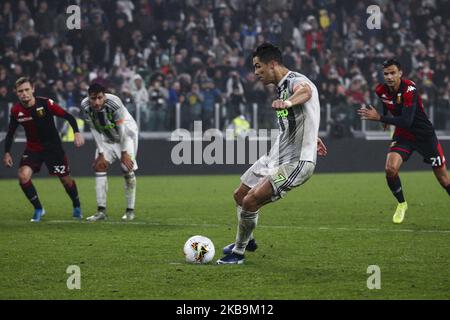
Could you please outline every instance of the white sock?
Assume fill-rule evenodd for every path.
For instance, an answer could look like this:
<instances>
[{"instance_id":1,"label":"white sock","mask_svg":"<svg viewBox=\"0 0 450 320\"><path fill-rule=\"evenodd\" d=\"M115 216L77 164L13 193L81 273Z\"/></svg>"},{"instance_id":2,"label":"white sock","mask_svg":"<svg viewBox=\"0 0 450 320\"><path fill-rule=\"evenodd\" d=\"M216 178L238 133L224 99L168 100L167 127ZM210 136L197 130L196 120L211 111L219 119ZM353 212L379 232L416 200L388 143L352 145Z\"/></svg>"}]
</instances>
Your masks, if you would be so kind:
<instances>
[{"instance_id":1,"label":"white sock","mask_svg":"<svg viewBox=\"0 0 450 320\"><path fill-rule=\"evenodd\" d=\"M242 207L239 205L237 205L236 208L237 213L238 225L239 225L241 219ZM252 234L250 236L249 240L252 240L254 238L253 235L253 231Z\"/></svg>"},{"instance_id":2,"label":"white sock","mask_svg":"<svg viewBox=\"0 0 450 320\"><path fill-rule=\"evenodd\" d=\"M237 233L236 237L235 246L233 249L233 253L235 253L243 255L246 247L253 234L253 230L255 229L257 224L259 211L252 212L241 210L240 218L239 220Z\"/></svg>"},{"instance_id":3,"label":"white sock","mask_svg":"<svg viewBox=\"0 0 450 320\"><path fill-rule=\"evenodd\" d=\"M124 175L125 181L125 196L127 204L127 209L134 209L135 205L136 185L136 177L133 171Z\"/></svg>"},{"instance_id":4,"label":"white sock","mask_svg":"<svg viewBox=\"0 0 450 320\"><path fill-rule=\"evenodd\" d=\"M96 172L96 180L95 178L96 186L96 190L97 206L100 207L105 207L106 209L107 196L108 186L107 177L107 173L105 172Z\"/></svg>"}]
</instances>

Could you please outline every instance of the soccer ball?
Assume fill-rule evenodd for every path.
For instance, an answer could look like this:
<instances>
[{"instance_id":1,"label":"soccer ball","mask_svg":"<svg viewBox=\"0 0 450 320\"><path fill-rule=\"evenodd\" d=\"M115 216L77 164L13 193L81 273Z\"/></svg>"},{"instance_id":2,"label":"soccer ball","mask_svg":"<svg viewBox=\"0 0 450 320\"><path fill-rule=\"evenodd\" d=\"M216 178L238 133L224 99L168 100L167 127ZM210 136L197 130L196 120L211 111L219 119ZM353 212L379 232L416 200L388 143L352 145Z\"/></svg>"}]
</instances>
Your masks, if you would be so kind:
<instances>
[{"instance_id":1,"label":"soccer ball","mask_svg":"<svg viewBox=\"0 0 450 320\"><path fill-rule=\"evenodd\" d=\"M188 263L205 264L210 262L214 258L215 252L215 248L213 242L208 238L200 235L196 235L188 239L185 244L183 252Z\"/></svg>"}]
</instances>

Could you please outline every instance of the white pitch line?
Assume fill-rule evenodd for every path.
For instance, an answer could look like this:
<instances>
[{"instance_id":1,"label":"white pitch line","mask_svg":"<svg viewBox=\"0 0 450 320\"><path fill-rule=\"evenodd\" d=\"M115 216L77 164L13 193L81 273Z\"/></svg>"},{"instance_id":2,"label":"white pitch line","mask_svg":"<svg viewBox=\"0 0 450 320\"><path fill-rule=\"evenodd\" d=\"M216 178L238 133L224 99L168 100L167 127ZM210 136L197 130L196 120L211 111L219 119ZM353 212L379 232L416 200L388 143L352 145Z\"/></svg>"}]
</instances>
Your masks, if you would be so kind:
<instances>
[{"instance_id":1,"label":"white pitch line","mask_svg":"<svg viewBox=\"0 0 450 320\"><path fill-rule=\"evenodd\" d=\"M450 234L450 230L424 230L420 229L416 230L412 229L389 229L371 228L367 228L329 227L322 226L314 227L291 226L287 225L259 225L258 228L279 229L313 230L326 231L347 231L351 232L355 231L368 232L388 232L411 233L427 233L446 234ZM121 225L147 225L152 226L175 227L211 227L215 228L228 226L229 225L211 224L195 224L173 223L165 223L138 221L127 222L113 221L92 222L71 220L49 220L47 221L43 220L44 223L49 223L56 224L67 223L74 224L78 223L85 224L98 224Z\"/></svg>"}]
</instances>

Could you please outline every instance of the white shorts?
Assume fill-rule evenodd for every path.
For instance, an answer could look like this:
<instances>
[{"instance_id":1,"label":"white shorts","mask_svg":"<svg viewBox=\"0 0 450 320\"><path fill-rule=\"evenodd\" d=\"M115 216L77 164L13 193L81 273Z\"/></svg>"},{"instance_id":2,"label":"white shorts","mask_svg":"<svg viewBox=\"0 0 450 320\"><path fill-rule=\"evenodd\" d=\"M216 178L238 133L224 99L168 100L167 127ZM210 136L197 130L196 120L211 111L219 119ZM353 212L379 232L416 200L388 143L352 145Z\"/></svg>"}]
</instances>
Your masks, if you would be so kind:
<instances>
[{"instance_id":1,"label":"white shorts","mask_svg":"<svg viewBox=\"0 0 450 320\"><path fill-rule=\"evenodd\" d=\"M274 202L285 196L288 191L305 183L312 175L316 166L313 162L303 161L283 164L279 166L272 166L267 156L265 155L256 161L241 177L241 182L250 188L254 187L267 178L272 185L273 193L271 201Z\"/></svg>"},{"instance_id":2,"label":"white shorts","mask_svg":"<svg viewBox=\"0 0 450 320\"><path fill-rule=\"evenodd\" d=\"M121 147L119 143L112 143L112 144L104 142L102 145L103 151L104 156L106 161L110 164L114 163L118 159L120 162L121 156L121 151L122 153ZM134 164L133 171L136 171L138 168L136 158L138 146L138 140L137 135L131 139L131 143L128 143L126 150ZM95 158L97 158L99 153L97 148ZM125 167L121 165L123 170L127 171Z\"/></svg>"}]
</instances>

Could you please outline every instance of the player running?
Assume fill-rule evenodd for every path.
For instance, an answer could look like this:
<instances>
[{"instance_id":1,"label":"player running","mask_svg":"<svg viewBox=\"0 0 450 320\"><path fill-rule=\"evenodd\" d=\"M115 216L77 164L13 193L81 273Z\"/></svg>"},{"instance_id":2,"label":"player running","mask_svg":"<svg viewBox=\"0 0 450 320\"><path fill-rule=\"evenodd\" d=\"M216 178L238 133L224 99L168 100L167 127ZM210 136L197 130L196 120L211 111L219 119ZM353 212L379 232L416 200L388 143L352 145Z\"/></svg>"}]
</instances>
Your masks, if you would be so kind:
<instances>
[{"instance_id":1,"label":"player running","mask_svg":"<svg viewBox=\"0 0 450 320\"><path fill-rule=\"evenodd\" d=\"M383 122L386 129L387 125L395 125L395 130L387 157L385 169L388 186L399 203L393 218L393 223L401 223L404 219L407 207L399 175L400 166L408 160L412 153L416 151L424 157L424 162L431 164L436 178L450 196L450 180L448 176L444 154L432 124L425 113L423 104L415 83L407 79L402 79L402 72L400 63L394 59L388 59L383 64L383 69L385 84L379 84L376 88L376 93L383 104L383 115L379 114L373 106L357 110L362 119ZM389 110L393 117L386 116Z\"/></svg>"},{"instance_id":2,"label":"player running","mask_svg":"<svg viewBox=\"0 0 450 320\"><path fill-rule=\"evenodd\" d=\"M276 201L285 196L288 191L305 183L312 175L315 168L317 154L326 155L326 147L318 137L320 117L320 105L316 86L304 75L288 70L282 63L282 55L280 50L271 44L265 43L258 47L253 54L253 63L256 76L266 85L273 84L278 86L278 99L272 102L272 108L276 110L280 132L268 155L264 155L247 170L241 177L241 184L233 194L237 205L238 225L235 243L226 246L223 251L225 256L218 260L217 264L242 264L244 260L244 251L255 251L257 246L253 236L253 231L256 227L259 215L259 209L265 204Z\"/></svg>"},{"instance_id":3,"label":"player running","mask_svg":"<svg viewBox=\"0 0 450 320\"><path fill-rule=\"evenodd\" d=\"M58 131L55 126L54 116L66 119L75 132L74 137L74 143L78 148L84 144L84 140L79 131L75 118L50 99L34 96L34 84L29 78L21 77L14 83L19 102L11 108L9 128L5 141L5 153L2 161L6 167L13 167L13 161L10 153L14 138L15 132L19 125L23 126L26 136L26 146L21 159L18 172L19 183L24 193L35 209L31 222L39 222L45 213L40 201L36 190L31 180L33 174L39 172L43 163L45 163L50 174L58 176L73 204L73 211L72 216L77 219L83 218L76 184L73 178L71 178L68 160L62 146Z\"/></svg>"},{"instance_id":4,"label":"player running","mask_svg":"<svg viewBox=\"0 0 450 320\"><path fill-rule=\"evenodd\" d=\"M130 221L135 218L134 207L135 209L136 178L134 173L138 168L135 158L137 153L138 143L138 126L118 96L106 93L106 88L98 84L92 84L88 90L88 97L83 100L81 106L96 143L96 153L93 165L96 175L96 190L97 204L98 208L95 214L87 218L88 221L95 221L107 219L106 209L107 191L108 187L107 180L107 173L109 164L112 164L116 159L120 159L121 166L125 180L125 195L127 206L126 211L122 218L123 221Z\"/></svg>"}]
</instances>

